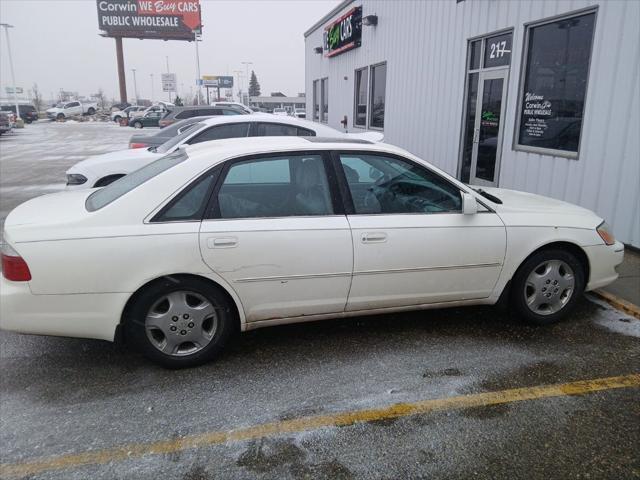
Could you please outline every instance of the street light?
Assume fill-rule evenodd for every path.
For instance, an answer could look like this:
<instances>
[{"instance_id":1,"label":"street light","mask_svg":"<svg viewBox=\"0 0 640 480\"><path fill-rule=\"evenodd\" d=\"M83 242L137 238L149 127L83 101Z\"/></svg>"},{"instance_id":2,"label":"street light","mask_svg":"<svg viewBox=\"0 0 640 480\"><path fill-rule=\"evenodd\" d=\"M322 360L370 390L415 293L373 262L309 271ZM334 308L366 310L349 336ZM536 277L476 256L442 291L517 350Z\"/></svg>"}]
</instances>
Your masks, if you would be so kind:
<instances>
[{"instance_id":1,"label":"street light","mask_svg":"<svg viewBox=\"0 0 640 480\"><path fill-rule=\"evenodd\" d=\"M245 65L246 69L247 89L247 105L248 107L250 102L249 91L249 76L248 71L249 65L251 65L254 63L252 62L240 62Z\"/></svg>"},{"instance_id":2,"label":"street light","mask_svg":"<svg viewBox=\"0 0 640 480\"><path fill-rule=\"evenodd\" d=\"M150 74L151 82L151 99L150 99L153 104L154 94L154 74L152 73Z\"/></svg>"},{"instance_id":3,"label":"street light","mask_svg":"<svg viewBox=\"0 0 640 480\"><path fill-rule=\"evenodd\" d=\"M200 69L200 63L198 46L198 42L201 41L201 36L194 32L194 39L196 55L196 60L197 88L198 88L197 92L197 96L196 105L200 105L201 90L202 84Z\"/></svg>"},{"instance_id":4,"label":"street light","mask_svg":"<svg viewBox=\"0 0 640 480\"><path fill-rule=\"evenodd\" d=\"M8 29L11 28L15 28L11 25L6 23L0 23L0 27L4 27L6 38L8 54L9 61L12 80L14 100L16 108L16 120L21 119L20 115L18 102L17 97L17 90L13 65L10 44Z\"/></svg>"},{"instance_id":5,"label":"street light","mask_svg":"<svg viewBox=\"0 0 640 480\"><path fill-rule=\"evenodd\" d=\"M133 75L134 85L134 89L136 105L138 105L139 101L138 99L138 95L136 79L136 69L132 69Z\"/></svg>"}]
</instances>

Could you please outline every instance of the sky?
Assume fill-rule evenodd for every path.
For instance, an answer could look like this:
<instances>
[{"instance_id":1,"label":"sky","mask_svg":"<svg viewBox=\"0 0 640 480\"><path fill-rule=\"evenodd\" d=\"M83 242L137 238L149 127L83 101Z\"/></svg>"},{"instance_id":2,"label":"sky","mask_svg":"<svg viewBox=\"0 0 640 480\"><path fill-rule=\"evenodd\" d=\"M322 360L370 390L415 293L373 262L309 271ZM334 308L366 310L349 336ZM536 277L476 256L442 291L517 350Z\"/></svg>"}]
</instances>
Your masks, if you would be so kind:
<instances>
[{"instance_id":1,"label":"sky","mask_svg":"<svg viewBox=\"0 0 640 480\"><path fill-rule=\"evenodd\" d=\"M55 97L60 89L88 96L102 89L108 98L119 98L116 60L115 39L99 37L96 0L0 0L0 22L13 25L9 32L16 82L26 93L36 82L46 102ZM201 75L235 75L234 71L245 72L246 68L241 62L254 62L248 68L255 70L264 96L277 91L293 96L304 91L304 31L338 4L339 0L237 0L233 1L201 0L203 40L199 45ZM166 72L167 55L170 69L176 73L179 93L188 94L196 79L195 47L193 42L123 39L128 96L132 99L134 90L132 69L136 68L136 81L139 98L150 98L153 86L155 100L167 100L167 93L161 93L160 73ZM5 87L12 85L5 32L0 30L0 97L7 97Z\"/></svg>"}]
</instances>

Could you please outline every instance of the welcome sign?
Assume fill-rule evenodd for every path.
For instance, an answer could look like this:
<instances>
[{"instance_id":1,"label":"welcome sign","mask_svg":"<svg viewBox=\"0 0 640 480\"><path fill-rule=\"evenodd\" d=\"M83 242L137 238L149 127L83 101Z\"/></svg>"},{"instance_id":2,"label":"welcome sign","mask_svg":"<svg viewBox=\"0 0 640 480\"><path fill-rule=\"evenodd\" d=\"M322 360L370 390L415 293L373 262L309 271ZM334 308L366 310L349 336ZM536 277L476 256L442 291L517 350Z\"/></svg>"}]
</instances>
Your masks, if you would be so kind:
<instances>
[{"instance_id":1,"label":"welcome sign","mask_svg":"<svg viewBox=\"0 0 640 480\"><path fill-rule=\"evenodd\" d=\"M362 5L352 9L325 27L324 36L324 45L325 57L332 57L357 47L361 47L362 25Z\"/></svg>"}]
</instances>

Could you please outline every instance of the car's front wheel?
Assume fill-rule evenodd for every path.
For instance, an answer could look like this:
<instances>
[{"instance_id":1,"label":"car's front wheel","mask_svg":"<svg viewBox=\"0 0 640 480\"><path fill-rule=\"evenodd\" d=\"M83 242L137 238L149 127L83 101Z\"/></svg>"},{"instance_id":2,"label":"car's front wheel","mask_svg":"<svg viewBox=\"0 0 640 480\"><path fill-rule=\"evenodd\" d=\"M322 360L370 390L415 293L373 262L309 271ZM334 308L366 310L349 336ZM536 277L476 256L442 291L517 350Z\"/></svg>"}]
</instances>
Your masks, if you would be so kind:
<instances>
[{"instance_id":1,"label":"car's front wheel","mask_svg":"<svg viewBox=\"0 0 640 480\"><path fill-rule=\"evenodd\" d=\"M561 249L550 249L537 252L527 259L516 272L511 288L511 303L521 317L531 323L543 325L555 323L566 317L574 308L585 287L585 269L577 257L571 252Z\"/></svg>"},{"instance_id":2,"label":"car's front wheel","mask_svg":"<svg viewBox=\"0 0 640 480\"><path fill-rule=\"evenodd\" d=\"M137 121L133 123L133 127L137 129L139 129L143 128L143 126L141 122Z\"/></svg>"},{"instance_id":3,"label":"car's front wheel","mask_svg":"<svg viewBox=\"0 0 640 480\"><path fill-rule=\"evenodd\" d=\"M118 115L114 117L114 122L116 123L120 123L120 121L122 118L122 117Z\"/></svg>"},{"instance_id":4,"label":"car's front wheel","mask_svg":"<svg viewBox=\"0 0 640 480\"><path fill-rule=\"evenodd\" d=\"M191 277L170 277L159 281L144 290L134 301L125 320L125 333L127 341L131 340L135 347L151 360L168 368L180 368L200 365L213 359L224 347L234 330L236 319L233 309L226 297L215 287L202 280Z\"/></svg>"}]
</instances>

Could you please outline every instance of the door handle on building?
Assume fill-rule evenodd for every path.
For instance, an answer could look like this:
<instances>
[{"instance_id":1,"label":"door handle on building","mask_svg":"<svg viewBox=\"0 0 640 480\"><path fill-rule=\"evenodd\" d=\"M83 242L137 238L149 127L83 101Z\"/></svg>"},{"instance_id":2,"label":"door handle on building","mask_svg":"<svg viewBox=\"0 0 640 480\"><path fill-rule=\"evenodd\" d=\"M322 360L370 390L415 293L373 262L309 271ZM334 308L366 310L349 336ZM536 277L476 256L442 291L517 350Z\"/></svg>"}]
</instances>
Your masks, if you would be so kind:
<instances>
[{"instance_id":1,"label":"door handle on building","mask_svg":"<svg viewBox=\"0 0 640 480\"><path fill-rule=\"evenodd\" d=\"M361 237L362 244L363 243L379 243L386 242L387 237L386 233L382 232L373 232L369 233L363 233Z\"/></svg>"},{"instance_id":2,"label":"door handle on building","mask_svg":"<svg viewBox=\"0 0 640 480\"><path fill-rule=\"evenodd\" d=\"M235 237L212 237L207 239L207 247L211 249L218 248L231 248L236 247L238 243L238 239Z\"/></svg>"}]
</instances>

